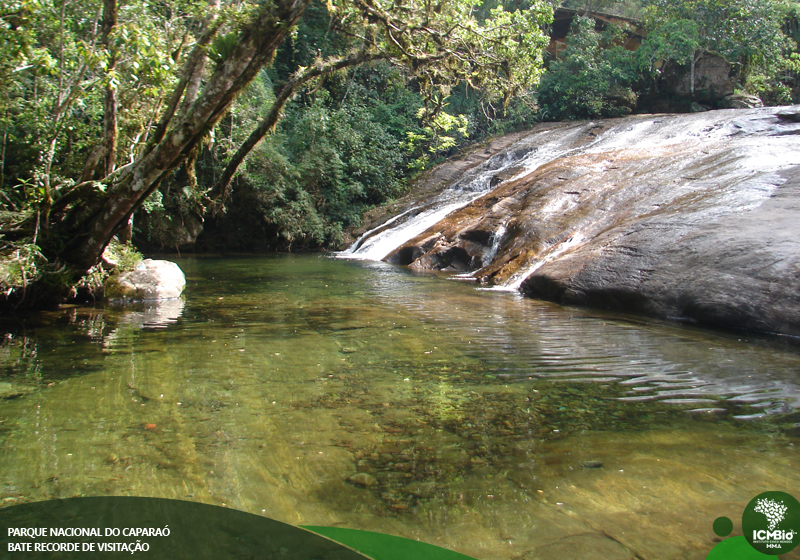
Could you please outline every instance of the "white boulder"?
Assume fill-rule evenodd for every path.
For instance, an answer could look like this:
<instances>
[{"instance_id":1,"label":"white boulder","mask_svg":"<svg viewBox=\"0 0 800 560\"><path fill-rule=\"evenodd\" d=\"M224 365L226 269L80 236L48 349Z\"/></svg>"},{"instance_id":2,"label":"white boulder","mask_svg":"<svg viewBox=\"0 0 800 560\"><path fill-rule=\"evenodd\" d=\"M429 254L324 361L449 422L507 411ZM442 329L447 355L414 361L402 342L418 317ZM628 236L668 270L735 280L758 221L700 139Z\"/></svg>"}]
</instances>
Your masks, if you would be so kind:
<instances>
[{"instance_id":1,"label":"white boulder","mask_svg":"<svg viewBox=\"0 0 800 560\"><path fill-rule=\"evenodd\" d=\"M186 283L184 274L176 263L162 260L144 259L135 270L112 275L105 281L105 296L107 300L114 302L148 301L178 298L182 293Z\"/></svg>"}]
</instances>

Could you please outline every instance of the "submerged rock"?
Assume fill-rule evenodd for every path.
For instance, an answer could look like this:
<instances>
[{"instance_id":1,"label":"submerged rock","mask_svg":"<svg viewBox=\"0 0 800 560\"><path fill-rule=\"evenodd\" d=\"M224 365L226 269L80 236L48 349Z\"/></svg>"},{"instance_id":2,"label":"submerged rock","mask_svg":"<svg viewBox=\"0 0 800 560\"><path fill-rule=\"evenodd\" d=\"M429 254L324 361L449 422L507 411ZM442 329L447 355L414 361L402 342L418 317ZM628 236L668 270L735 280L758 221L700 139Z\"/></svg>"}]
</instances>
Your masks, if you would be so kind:
<instances>
[{"instance_id":1,"label":"submerged rock","mask_svg":"<svg viewBox=\"0 0 800 560\"><path fill-rule=\"evenodd\" d=\"M109 277L105 284L105 296L107 300L114 302L148 301L179 298L185 286L185 276L177 264L169 261L144 259L135 270L113 275Z\"/></svg>"},{"instance_id":2,"label":"submerged rock","mask_svg":"<svg viewBox=\"0 0 800 560\"><path fill-rule=\"evenodd\" d=\"M36 387L30 385L14 384L7 382L0 382L0 399L10 399L25 395L36 391Z\"/></svg>"},{"instance_id":3,"label":"submerged rock","mask_svg":"<svg viewBox=\"0 0 800 560\"><path fill-rule=\"evenodd\" d=\"M466 272L483 283L520 291L526 295L566 304L579 304L694 322L712 326L800 336L800 107L712 111L688 115L639 116L605 121L541 125L508 150L526 148L528 156L512 164L525 170L475 195L467 191L459 208L448 197L447 201L454 209L416 235L406 235L383 260L417 268ZM482 184L491 185L491 177L484 177Z\"/></svg>"},{"instance_id":4,"label":"submerged rock","mask_svg":"<svg viewBox=\"0 0 800 560\"><path fill-rule=\"evenodd\" d=\"M347 481L357 486L368 488L372 487L377 486L378 482L375 477L367 473L363 472L358 473L348 477Z\"/></svg>"}]
</instances>

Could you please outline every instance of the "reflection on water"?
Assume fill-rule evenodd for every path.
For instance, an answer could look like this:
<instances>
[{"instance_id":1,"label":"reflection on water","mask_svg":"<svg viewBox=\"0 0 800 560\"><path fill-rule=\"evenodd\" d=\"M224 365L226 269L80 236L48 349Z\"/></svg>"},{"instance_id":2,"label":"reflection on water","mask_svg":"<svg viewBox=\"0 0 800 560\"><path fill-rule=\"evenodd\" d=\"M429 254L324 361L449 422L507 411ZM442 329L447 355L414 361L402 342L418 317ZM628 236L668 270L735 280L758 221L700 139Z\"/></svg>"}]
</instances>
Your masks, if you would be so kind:
<instances>
[{"instance_id":1,"label":"reflection on water","mask_svg":"<svg viewBox=\"0 0 800 560\"><path fill-rule=\"evenodd\" d=\"M3 376L0 380L0 498L6 504L76 495L139 495L195 500L260 513L293 524L338 525L397 534L447 546L482 559L593 558L703 558L713 545L712 520L724 514L735 521L751 497L768 488L797 494L800 356L797 350L651 322L555 306L504 293L485 293L467 284L413 274L381 263L361 263L310 257L180 260L188 281L185 303L131 310L71 308L30 318L22 324L9 324L0 351Z\"/></svg>"}]
</instances>

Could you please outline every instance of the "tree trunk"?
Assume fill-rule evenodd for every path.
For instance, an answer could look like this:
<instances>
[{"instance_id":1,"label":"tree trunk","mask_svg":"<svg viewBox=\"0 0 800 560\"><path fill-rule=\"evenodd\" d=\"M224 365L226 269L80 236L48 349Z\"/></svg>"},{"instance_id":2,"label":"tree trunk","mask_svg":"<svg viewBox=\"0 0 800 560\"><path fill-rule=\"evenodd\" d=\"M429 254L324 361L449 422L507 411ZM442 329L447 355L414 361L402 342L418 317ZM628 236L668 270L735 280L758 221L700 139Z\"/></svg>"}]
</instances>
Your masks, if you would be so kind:
<instances>
[{"instance_id":1,"label":"tree trunk","mask_svg":"<svg viewBox=\"0 0 800 560\"><path fill-rule=\"evenodd\" d=\"M116 96L116 87L111 79L106 85L104 105L103 136L103 176L108 176L116 169L116 147L118 135L117 118L118 103ZM116 0L104 0L103 7L102 34L101 40L106 50L108 58L107 70L110 74L116 69L116 53L111 44L111 35L117 23L118 17L118 8Z\"/></svg>"}]
</instances>

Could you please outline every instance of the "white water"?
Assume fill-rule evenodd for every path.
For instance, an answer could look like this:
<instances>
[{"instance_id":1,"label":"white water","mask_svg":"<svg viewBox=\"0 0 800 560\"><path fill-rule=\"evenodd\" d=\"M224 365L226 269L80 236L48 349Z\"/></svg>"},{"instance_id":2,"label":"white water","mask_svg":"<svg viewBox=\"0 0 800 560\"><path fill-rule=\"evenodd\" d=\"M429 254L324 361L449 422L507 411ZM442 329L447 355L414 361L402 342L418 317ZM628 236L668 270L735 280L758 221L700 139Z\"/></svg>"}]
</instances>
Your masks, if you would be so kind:
<instances>
[{"instance_id":1,"label":"white water","mask_svg":"<svg viewBox=\"0 0 800 560\"><path fill-rule=\"evenodd\" d=\"M507 223L504 221L492 235L489 241L489 246L482 256L481 263L483 267L489 265L497 254L498 250L507 230Z\"/></svg>"},{"instance_id":2,"label":"white water","mask_svg":"<svg viewBox=\"0 0 800 560\"><path fill-rule=\"evenodd\" d=\"M419 235L452 213L493 190L492 180L497 174L514 167L519 167L520 171L508 180L528 173L547 163L563 156L573 150L569 148L582 128L575 126L553 131L545 131L529 136L469 171L464 176L433 199L425 210L389 229L385 229L386 225L418 208L407 210L390 221L365 233L347 250L336 255L342 258L350 258L366 260L382 260L397 248ZM528 148L521 160L512 155Z\"/></svg>"},{"instance_id":3,"label":"white water","mask_svg":"<svg viewBox=\"0 0 800 560\"><path fill-rule=\"evenodd\" d=\"M573 248L580 246L586 239L579 231L561 242L556 244L551 247L538 259L510 277L505 284L495 286L486 289L500 291L518 291L525 280L534 272L542 266L558 257Z\"/></svg>"}]
</instances>

